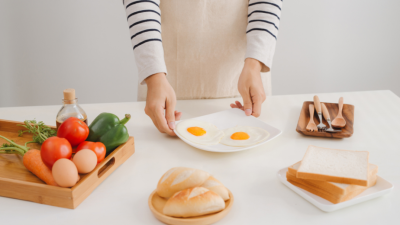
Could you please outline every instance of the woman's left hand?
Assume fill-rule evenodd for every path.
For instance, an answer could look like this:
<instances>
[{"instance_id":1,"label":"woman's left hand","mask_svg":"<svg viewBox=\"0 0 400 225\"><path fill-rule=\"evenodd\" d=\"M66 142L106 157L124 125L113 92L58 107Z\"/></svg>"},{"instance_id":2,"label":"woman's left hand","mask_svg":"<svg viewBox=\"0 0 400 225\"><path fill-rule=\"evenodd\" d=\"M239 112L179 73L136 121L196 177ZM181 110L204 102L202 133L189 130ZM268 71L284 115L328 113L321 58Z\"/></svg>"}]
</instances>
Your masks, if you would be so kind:
<instances>
[{"instance_id":1,"label":"woman's left hand","mask_svg":"<svg viewBox=\"0 0 400 225\"><path fill-rule=\"evenodd\" d=\"M256 117L259 117L261 113L261 106L263 102L264 102L266 98L264 89L263 84L261 78L261 73L260 73L262 65L258 60L250 58L245 59L245 65L239 78L238 85L238 89L243 99L244 104L243 105L238 101L229 105L233 108L238 108L244 110L245 114L248 116L252 115Z\"/></svg>"}]
</instances>

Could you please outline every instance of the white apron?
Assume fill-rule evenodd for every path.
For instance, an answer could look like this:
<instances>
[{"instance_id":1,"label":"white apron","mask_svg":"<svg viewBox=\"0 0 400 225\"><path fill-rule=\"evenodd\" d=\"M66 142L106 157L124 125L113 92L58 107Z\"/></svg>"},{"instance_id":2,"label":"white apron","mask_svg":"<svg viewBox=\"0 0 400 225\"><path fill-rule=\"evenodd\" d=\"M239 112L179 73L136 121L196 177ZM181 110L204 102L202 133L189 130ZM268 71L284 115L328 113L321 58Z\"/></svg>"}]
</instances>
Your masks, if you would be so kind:
<instances>
[{"instance_id":1,"label":"white apron","mask_svg":"<svg viewBox=\"0 0 400 225\"><path fill-rule=\"evenodd\" d=\"M163 47L168 74L167 78L174 90L178 99L197 99L220 98L236 97L240 96L237 86L239 77L244 65L246 46L246 33L248 9L248 0L161 0L160 5L161 12L162 36ZM261 74L266 96L271 95L271 77L269 72ZM139 85L138 100L142 101L146 99L147 85Z\"/></svg>"}]
</instances>

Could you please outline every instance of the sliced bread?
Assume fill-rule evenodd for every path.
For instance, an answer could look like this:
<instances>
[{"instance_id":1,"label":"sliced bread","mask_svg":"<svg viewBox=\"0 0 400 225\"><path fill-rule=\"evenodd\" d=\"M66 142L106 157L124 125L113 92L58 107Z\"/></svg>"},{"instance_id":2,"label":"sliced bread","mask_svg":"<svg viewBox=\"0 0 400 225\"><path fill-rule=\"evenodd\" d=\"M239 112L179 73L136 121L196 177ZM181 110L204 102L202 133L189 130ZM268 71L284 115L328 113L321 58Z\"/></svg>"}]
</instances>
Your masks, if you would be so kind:
<instances>
[{"instance_id":1,"label":"sliced bread","mask_svg":"<svg viewBox=\"0 0 400 225\"><path fill-rule=\"evenodd\" d=\"M332 149L313 146L309 146L297 172L297 178L314 180L335 182L339 183L352 184L364 186L368 186L368 167L369 153L366 151L355 151Z\"/></svg>"},{"instance_id":2,"label":"sliced bread","mask_svg":"<svg viewBox=\"0 0 400 225\"><path fill-rule=\"evenodd\" d=\"M377 175L375 174L370 176L369 183L368 181L368 186L357 186L360 187L350 192L346 192L344 195L333 194L324 190L311 185L309 183L305 182L306 180L301 179L297 178L288 172L287 173L287 180L292 184L309 192L327 200L335 204L349 200L357 196L370 187L375 185L377 180Z\"/></svg>"},{"instance_id":3,"label":"sliced bread","mask_svg":"<svg viewBox=\"0 0 400 225\"><path fill-rule=\"evenodd\" d=\"M327 200L333 203L334 204L340 203L340 199L339 199L336 197L327 193L323 192L319 190L306 185L301 183L299 183L291 179L288 179L288 182L295 186L307 191L311 193Z\"/></svg>"},{"instance_id":4,"label":"sliced bread","mask_svg":"<svg viewBox=\"0 0 400 225\"><path fill-rule=\"evenodd\" d=\"M319 189L324 190L329 193L336 195L345 195L345 194L365 188L365 186L354 185L348 184L339 183L323 181L304 179L302 179L304 182ZM288 168L288 173L294 177L296 177L298 169L300 166L301 162L298 162ZM369 164L369 173L368 177L374 176L377 174L378 170L378 166L373 164ZM366 186L369 186L369 182L371 182L371 179L368 179L368 185Z\"/></svg>"}]
</instances>

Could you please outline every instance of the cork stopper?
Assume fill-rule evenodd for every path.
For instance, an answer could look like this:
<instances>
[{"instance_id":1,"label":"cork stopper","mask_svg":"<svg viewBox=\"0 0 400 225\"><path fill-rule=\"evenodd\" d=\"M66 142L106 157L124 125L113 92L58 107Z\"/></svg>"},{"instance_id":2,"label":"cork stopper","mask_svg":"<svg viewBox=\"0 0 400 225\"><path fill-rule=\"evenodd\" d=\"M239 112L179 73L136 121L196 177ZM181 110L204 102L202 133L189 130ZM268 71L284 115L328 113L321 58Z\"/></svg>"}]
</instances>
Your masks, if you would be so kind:
<instances>
[{"instance_id":1,"label":"cork stopper","mask_svg":"<svg viewBox=\"0 0 400 225\"><path fill-rule=\"evenodd\" d=\"M75 98L75 89L69 88L67 90L66 88L63 92L64 96L64 100L75 100L76 96Z\"/></svg>"}]
</instances>

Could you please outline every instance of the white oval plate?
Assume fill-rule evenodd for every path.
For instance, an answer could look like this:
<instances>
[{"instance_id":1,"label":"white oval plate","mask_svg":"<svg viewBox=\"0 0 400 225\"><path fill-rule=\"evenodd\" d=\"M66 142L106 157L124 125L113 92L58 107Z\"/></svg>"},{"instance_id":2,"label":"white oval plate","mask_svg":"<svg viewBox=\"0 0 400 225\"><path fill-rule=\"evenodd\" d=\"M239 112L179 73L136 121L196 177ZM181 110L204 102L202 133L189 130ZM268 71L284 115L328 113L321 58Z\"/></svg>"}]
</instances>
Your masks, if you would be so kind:
<instances>
[{"instance_id":1,"label":"white oval plate","mask_svg":"<svg viewBox=\"0 0 400 225\"><path fill-rule=\"evenodd\" d=\"M278 129L274 127L269 125L262 121L252 116L246 116L242 110L238 109L230 109L228 110L190 119L202 121L209 122L215 125L219 129L223 130L229 128L237 126L249 126L262 128L266 130L270 133L270 136L265 140L252 146L241 147L237 147L227 146L222 144L212 145L203 145L192 142L184 138L177 132L175 132L178 137L186 143L196 148L207 151L214 152L234 152L241 151L257 147L266 143L279 136L282 132ZM180 121L175 122L178 124Z\"/></svg>"}]
</instances>

